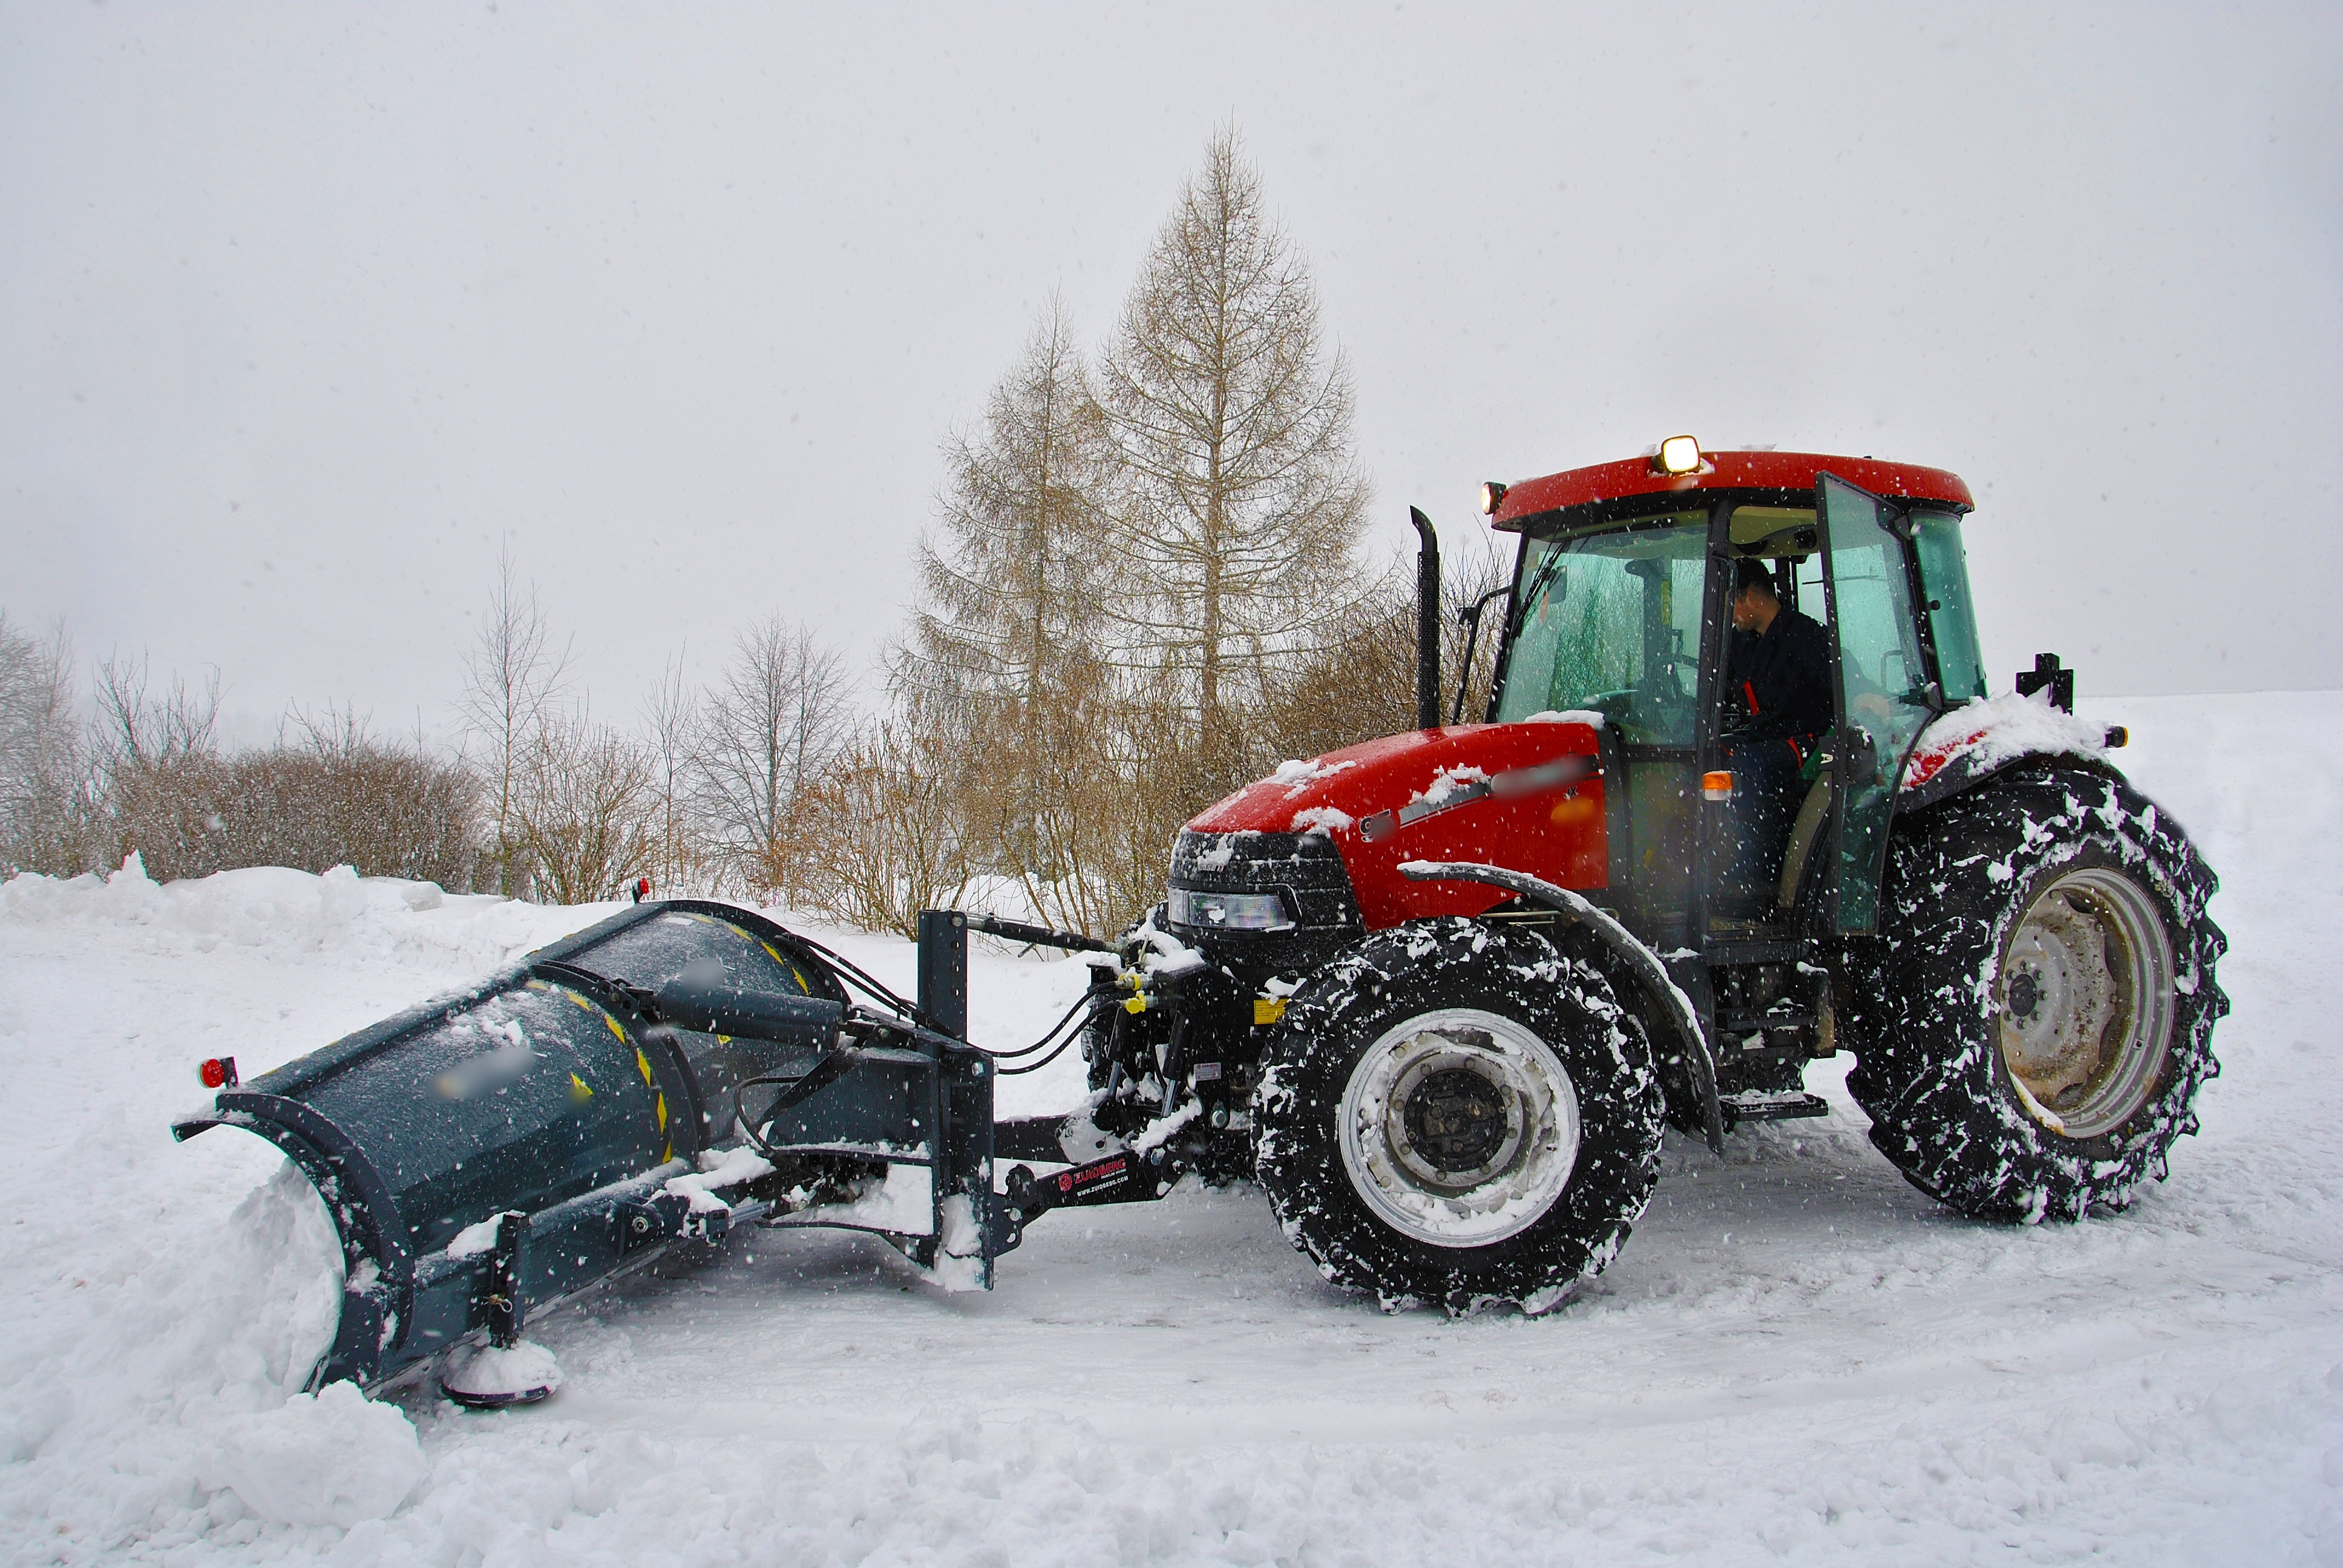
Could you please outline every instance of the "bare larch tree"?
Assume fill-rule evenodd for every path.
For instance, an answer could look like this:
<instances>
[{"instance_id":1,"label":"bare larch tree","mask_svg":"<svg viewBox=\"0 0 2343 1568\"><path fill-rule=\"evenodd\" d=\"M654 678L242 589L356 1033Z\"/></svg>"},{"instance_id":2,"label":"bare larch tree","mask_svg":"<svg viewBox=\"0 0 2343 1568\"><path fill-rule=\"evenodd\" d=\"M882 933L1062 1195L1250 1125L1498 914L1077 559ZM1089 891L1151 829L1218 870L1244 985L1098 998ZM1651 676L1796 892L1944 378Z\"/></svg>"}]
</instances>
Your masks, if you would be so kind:
<instances>
[{"instance_id":1,"label":"bare larch tree","mask_svg":"<svg viewBox=\"0 0 2343 1568\"><path fill-rule=\"evenodd\" d=\"M954 804L972 839L969 850L988 868L1017 877L1045 918L1086 927L1098 921L1089 837L1109 824L1088 806L1101 783L1100 741L1107 726L1102 566L1109 546L1099 498L1105 478L1102 422L1063 303L1053 297L1018 360L992 390L980 427L945 442L948 479L938 502L938 529L922 540L918 561L927 605L914 613L909 647L895 666L898 702L928 756L960 758Z\"/></svg>"},{"instance_id":2,"label":"bare larch tree","mask_svg":"<svg viewBox=\"0 0 2343 1568\"><path fill-rule=\"evenodd\" d=\"M1327 639L1362 588L1352 564L1368 495L1351 452L1352 387L1342 357L1324 344L1310 267L1265 212L1261 182L1232 128L1222 130L1154 241L1097 382L1121 480L1116 501L1127 587L1111 600L1134 648L1187 686L1201 754L1212 758L1238 745L1223 711L1232 702L1257 702L1273 668Z\"/></svg>"}]
</instances>

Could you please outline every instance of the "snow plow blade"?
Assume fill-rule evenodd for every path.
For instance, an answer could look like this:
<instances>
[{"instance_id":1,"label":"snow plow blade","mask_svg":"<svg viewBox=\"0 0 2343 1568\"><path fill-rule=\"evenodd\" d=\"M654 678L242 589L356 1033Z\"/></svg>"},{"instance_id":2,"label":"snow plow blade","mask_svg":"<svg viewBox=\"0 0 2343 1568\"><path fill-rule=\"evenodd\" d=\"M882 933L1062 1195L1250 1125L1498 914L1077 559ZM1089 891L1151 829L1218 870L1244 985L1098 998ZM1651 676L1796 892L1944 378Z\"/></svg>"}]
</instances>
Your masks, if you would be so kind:
<instances>
[{"instance_id":1,"label":"snow plow blade","mask_svg":"<svg viewBox=\"0 0 2343 1568\"><path fill-rule=\"evenodd\" d=\"M208 1111L174 1124L179 1140L223 1124L266 1137L301 1168L323 1197L343 1246L347 1280L337 1337L311 1384L349 1379L367 1388L401 1380L445 1350L485 1336L506 1342L530 1313L688 1240L715 1241L735 1222L827 1224L881 1232L925 1265L949 1252L959 1284L990 1285L991 1259L1017 1243L1016 1221L991 1191L992 1070L985 1057L841 960L759 915L717 902L647 902L537 951L470 990L403 1012L241 1085L229 1079ZM880 1004L858 1005L850 984Z\"/></svg>"}]
</instances>

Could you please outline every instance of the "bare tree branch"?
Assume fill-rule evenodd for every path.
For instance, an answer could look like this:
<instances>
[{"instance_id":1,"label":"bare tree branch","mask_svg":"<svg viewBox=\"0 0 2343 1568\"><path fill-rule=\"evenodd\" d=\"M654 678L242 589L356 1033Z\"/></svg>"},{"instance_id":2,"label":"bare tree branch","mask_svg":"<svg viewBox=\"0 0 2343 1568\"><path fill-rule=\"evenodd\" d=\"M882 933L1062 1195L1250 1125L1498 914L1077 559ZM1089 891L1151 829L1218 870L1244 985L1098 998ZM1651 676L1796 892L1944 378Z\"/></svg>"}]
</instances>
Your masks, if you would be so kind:
<instances>
[{"instance_id":1,"label":"bare tree branch","mask_svg":"<svg viewBox=\"0 0 2343 1568\"><path fill-rule=\"evenodd\" d=\"M713 849L734 881L749 890L789 895L795 889L803 840L797 811L806 789L838 754L848 739L850 684L839 655L820 644L807 628L787 626L776 616L739 636L734 659L706 698L693 756L693 803L705 823Z\"/></svg>"},{"instance_id":2,"label":"bare tree branch","mask_svg":"<svg viewBox=\"0 0 2343 1568\"><path fill-rule=\"evenodd\" d=\"M484 741L491 820L491 857L498 891L516 894L523 879L517 859L518 840L515 829L515 790L519 772L551 706L568 691L572 642L566 639L558 652L552 648L550 626L538 601L534 586L520 587L508 543L499 550L497 579L475 645L467 658L465 689L458 706L468 729Z\"/></svg>"}]
</instances>

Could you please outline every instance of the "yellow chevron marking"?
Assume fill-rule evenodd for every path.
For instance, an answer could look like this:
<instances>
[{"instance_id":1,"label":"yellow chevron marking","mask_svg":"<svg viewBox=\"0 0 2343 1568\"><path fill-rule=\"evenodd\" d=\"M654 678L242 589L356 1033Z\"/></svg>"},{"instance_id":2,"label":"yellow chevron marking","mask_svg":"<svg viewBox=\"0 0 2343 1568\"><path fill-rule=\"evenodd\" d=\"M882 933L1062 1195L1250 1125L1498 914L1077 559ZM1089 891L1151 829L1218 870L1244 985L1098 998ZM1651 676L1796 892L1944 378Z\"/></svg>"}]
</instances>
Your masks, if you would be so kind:
<instances>
[{"instance_id":1,"label":"yellow chevron marking","mask_svg":"<svg viewBox=\"0 0 2343 1568\"><path fill-rule=\"evenodd\" d=\"M570 1075L571 1079L570 1095L572 1100L580 1103L593 1097L594 1091L578 1075L574 1072Z\"/></svg>"},{"instance_id":2,"label":"yellow chevron marking","mask_svg":"<svg viewBox=\"0 0 2343 1568\"><path fill-rule=\"evenodd\" d=\"M652 1085L654 1081L652 1069L645 1054L638 1048L636 1054L639 1069L647 1086Z\"/></svg>"}]
</instances>

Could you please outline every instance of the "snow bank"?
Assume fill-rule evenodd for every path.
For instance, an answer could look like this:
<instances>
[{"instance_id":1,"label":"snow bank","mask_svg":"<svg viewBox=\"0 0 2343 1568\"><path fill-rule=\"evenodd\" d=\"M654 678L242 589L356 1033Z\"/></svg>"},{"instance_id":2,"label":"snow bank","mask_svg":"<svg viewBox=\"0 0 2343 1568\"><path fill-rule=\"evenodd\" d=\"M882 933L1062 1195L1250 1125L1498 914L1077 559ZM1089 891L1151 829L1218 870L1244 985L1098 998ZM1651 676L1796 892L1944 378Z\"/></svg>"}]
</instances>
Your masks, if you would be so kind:
<instances>
[{"instance_id":1,"label":"snow bank","mask_svg":"<svg viewBox=\"0 0 2343 1568\"><path fill-rule=\"evenodd\" d=\"M349 1383L337 1382L312 1395L297 1393L275 1410L228 1418L209 1433L202 1473L206 1483L229 1489L259 1517L282 1523L350 1526L387 1516L406 1500L428 1471L412 1424L397 1407L369 1401Z\"/></svg>"},{"instance_id":2,"label":"snow bank","mask_svg":"<svg viewBox=\"0 0 2343 1568\"><path fill-rule=\"evenodd\" d=\"M386 878L360 878L346 865L319 875L282 868L248 868L159 886L146 875L140 857L134 852L116 872L63 879L25 872L0 885L0 919L32 923L125 928L149 935L156 946L208 952L226 945L285 953L357 953L487 970L581 923L580 913L615 911L617 904L557 911L491 895L449 895L432 883Z\"/></svg>"},{"instance_id":3,"label":"snow bank","mask_svg":"<svg viewBox=\"0 0 2343 1568\"><path fill-rule=\"evenodd\" d=\"M288 1161L216 1226L146 1231L131 1213L117 1213L111 1232L89 1236L80 1271L34 1281L9 1270L11 1335L0 1356L0 1439L10 1464L0 1472L0 1516L37 1521L56 1500L98 1488L123 1525L157 1539L203 1533L246 1514L277 1523L349 1525L390 1513L422 1476L413 1426L396 1407L371 1405L347 1389L314 1400L300 1392L333 1340L342 1296L341 1252L331 1222L312 1186Z\"/></svg>"}]
</instances>

